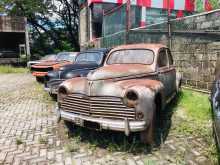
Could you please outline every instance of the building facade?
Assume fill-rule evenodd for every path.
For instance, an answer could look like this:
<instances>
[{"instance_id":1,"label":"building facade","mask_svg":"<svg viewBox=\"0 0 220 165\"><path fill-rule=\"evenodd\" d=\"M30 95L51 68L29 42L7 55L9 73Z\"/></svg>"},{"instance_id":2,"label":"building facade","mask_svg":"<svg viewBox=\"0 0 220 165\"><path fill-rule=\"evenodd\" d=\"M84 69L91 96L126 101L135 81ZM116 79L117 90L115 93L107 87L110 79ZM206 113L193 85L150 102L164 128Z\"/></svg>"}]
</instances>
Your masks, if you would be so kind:
<instances>
[{"instance_id":1,"label":"building facade","mask_svg":"<svg viewBox=\"0 0 220 165\"><path fill-rule=\"evenodd\" d=\"M81 8L80 13L80 43L81 47L86 47L89 41L93 41L98 38L107 36L125 30L129 27L131 29L146 26L163 22L167 21L168 18L173 19L191 15L200 12L213 10L220 7L220 0L87 0L81 0L80 3ZM127 13L130 9L129 18L127 17L128 13Z\"/></svg>"},{"instance_id":2,"label":"building facade","mask_svg":"<svg viewBox=\"0 0 220 165\"><path fill-rule=\"evenodd\" d=\"M11 61L15 62L13 61L19 60L21 54L24 55L30 55L29 40L27 26L27 22L26 18L22 17L14 17L4 16L0 16L0 63L10 63L11 59L14 59Z\"/></svg>"}]
</instances>

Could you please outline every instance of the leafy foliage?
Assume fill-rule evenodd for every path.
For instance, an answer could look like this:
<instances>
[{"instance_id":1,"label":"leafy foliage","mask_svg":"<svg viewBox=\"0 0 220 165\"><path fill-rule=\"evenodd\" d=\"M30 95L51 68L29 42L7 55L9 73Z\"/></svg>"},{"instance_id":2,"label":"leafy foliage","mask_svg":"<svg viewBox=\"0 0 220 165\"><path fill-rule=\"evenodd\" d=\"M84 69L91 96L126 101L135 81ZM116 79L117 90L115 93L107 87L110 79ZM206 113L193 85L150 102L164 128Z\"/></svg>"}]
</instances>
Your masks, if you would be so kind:
<instances>
[{"instance_id":1,"label":"leafy foliage","mask_svg":"<svg viewBox=\"0 0 220 165\"><path fill-rule=\"evenodd\" d=\"M211 5L213 9L218 9L220 7L220 3L219 0L209 0Z\"/></svg>"},{"instance_id":2,"label":"leafy foliage","mask_svg":"<svg viewBox=\"0 0 220 165\"><path fill-rule=\"evenodd\" d=\"M31 45L32 49L32 53L45 54L54 52L54 50L59 51L65 50L69 51L74 50L79 50L78 35L79 10L78 0L29 0L0 0L0 11L12 16L23 16L27 17L28 22L31 28L31 34L32 40Z\"/></svg>"}]
</instances>

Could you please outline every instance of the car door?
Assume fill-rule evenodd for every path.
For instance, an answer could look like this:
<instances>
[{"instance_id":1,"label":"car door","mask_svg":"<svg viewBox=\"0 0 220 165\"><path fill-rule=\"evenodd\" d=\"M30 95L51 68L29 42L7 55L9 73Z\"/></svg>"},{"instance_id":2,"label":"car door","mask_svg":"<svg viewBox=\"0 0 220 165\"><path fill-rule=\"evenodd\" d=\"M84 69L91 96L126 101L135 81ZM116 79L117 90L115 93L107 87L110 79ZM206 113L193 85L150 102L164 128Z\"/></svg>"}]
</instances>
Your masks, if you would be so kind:
<instances>
[{"instance_id":1,"label":"car door","mask_svg":"<svg viewBox=\"0 0 220 165\"><path fill-rule=\"evenodd\" d=\"M157 66L158 76L159 80L163 83L164 87L164 93L167 101L172 95L174 91L175 87L175 77L173 77L175 72L175 69L173 65L171 54L169 56L169 50L165 48L163 48L159 50L159 52L157 60Z\"/></svg>"},{"instance_id":2,"label":"car door","mask_svg":"<svg viewBox=\"0 0 220 165\"><path fill-rule=\"evenodd\" d=\"M166 50L168 58L169 64L169 77L168 77L170 84L171 91L170 95L173 95L176 91L177 90L176 87L177 89L176 82L177 84L176 79L176 68L175 68L172 56L170 50L167 48Z\"/></svg>"}]
</instances>

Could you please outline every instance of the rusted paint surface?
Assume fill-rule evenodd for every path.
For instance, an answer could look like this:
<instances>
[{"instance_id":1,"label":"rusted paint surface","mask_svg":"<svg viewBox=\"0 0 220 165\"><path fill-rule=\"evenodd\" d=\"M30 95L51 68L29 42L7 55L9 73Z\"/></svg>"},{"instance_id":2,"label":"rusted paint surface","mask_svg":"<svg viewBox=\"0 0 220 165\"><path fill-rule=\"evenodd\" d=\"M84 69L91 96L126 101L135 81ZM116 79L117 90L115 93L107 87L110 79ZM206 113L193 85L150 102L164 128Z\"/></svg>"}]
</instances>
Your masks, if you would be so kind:
<instances>
[{"instance_id":1,"label":"rusted paint surface","mask_svg":"<svg viewBox=\"0 0 220 165\"><path fill-rule=\"evenodd\" d=\"M152 67L150 66L145 65L141 64L125 64L123 65L119 64L115 64L113 65L107 65L98 69L94 72L91 72L88 76L88 80L103 80L107 79L118 78L128 76L134 76L140 74L144 74L153 73L154 71Z\"/></svg>"},{"instance_id":2,"label":"rusted paint surface","mask_svg":"<svg viewBox=\"0 0 220 165\"><path fill-rule=\"evenodd\" d=\"M63 82L60 86L62 86L66 90L68 94L73 93L71 92L75 91L75 93L79 93L85 91L86 91L87 81L87 79L83 77L75 77L77 78L69 79ZM75 85L72 85L73 84Z\"/></svg>"},{"instance_id":3,"label":"rusted paint surface","mask_svg":"<svg viewBox=\"0 0 220 165\"><path fill-rule=\"evenodd\" d=\"M32 75L38 77L43 77L47 75L48 71L56 70L63 66L70 64L72 64L72 62L64 61L47 61L31 66Z\"/></svg>"},{"instance_id":4,"label":"rusted paint surface","mask_svg":"<svg viewBox=\"0 0 220 165\"><path fill-rule=\"evenodd\" d=\"M57 58L54 60L50 60L42 61L39 63L31 66L31 71L33 76L39 77L43 77L47 75L49 71L58 70L62 67L66 65L73 64L73 61L69 61L72 59L66 59L66 60ZM73 56L75 58L74 61L75 61L77 54L78 56L78 52L72 52L68 55L71 56ZM59 55L59 52L57 56L61 56L62 58L62 54ZM64 53L63 56L65 55Z\"/></svg>"},{"instance_id":5,"label":"rusted paint surface","mask_svg":"<svg viewBox=\"0 0 220 165\"><path fill-rule=\"evenodd\" d=\"M131 80L126 80L117 82L116 84L120 86L125 89L137 86L137 87L139 86L143 86L152 90L153 91L159 90L157 88L162 86L162 83L160 81L147 79L133 79Z\"/></svg>"},{"instance_id":6,"label":"rusted paint surface","mask_svg":"<svg viewBox=\"0 0 220 165\"><path fill-rule=\"evenodd\" d=\"M133 44L123 45L119 46L112 50L109 54L111 54L111 52L119 50L128 49L145 49L154 50L152 51L157 52L160 48L165 47L163 48L167 48L165 45L161 44L149 44L141 43L139 44Z\"/></svg>"},{"instance_id":7,"label":"rusted paint surface","mask_svg":"<svg viewBox=\"0 0 220 165\"><path fill-rule=\"evenodd\" d=\"M93 109L86 109L83 107L77 109L77 107L68 108L68 112L84 112L87 110L92 114L94 109L98 108L99 106L108 107L110 103L106 102L104 98L113 102L116 98L120 98L122 100L122 104L128 108L133 105L135 110L136 115L143 116L143 118L139 120L136 116L134 121L145 121L146 125L143 126L142 130L146 129L149 123L151 123L156 106L155 99L160 99L162 108L165 106L166 102L172 95L176 93L177 89L176 80L176 71L173 64L169 64L165 67L158 67L158 61L159 51L168 49L167 47L160 44L137 44L135 45L128 45L120 46L112 50L109 55L113 52L118 50L131 49L148 49L153 51L155 55L153 63L149 65L145 64L116 64L108 65L107 63L102 67L96 70L91 72L86 78L75 78L66 81L60 85L60 88L64 88L69 92L66 96L67 101L62 107L66 107L77 102L77 97L87 97L95 99L103 98L103 102L95 105L88 98L88 103L85 99L85 104L92 104ZM111 112L112 116L111 117L113 123L115 119L114 116L115 111L109 107L107 111L102 110L102 116L98 116L105 118L105 116ZM130 99L127 93L133 94L135 100L132 100L132 95ZM135 128L130 130L131 132L136 130ZM124 102L124 99L129 101ZM120 106L121 103L116 103ZM166 54L167 58L168 56L167 52ZM138 54L136 56L138 59ZM100 118L100 122L102 121ZM127 132L128 130L124 131Z\"/></svg>"}]
</instances>

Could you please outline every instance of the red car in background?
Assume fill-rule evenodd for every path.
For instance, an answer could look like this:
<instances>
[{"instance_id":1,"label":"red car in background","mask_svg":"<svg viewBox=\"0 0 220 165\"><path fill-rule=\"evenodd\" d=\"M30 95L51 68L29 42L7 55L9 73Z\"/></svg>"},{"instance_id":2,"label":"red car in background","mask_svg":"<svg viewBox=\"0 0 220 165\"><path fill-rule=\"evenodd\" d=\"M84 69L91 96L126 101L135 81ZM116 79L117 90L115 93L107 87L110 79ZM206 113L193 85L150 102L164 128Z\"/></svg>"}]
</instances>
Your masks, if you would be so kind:
<instances>
[{"instance_id":1,"label":"red car in background","mask_svg":"<svg viewBox=\"0 0 220 165\"><path fill-rule=\"evenodd\" d=\"M78 52L60 52L62 53L58 53L55 60L51 61L45 61L38 64L32 65L30 70L31 70L33 76L35 76L37 81L39 82L43 82L45 77L48 73L50 71L57 70L61 67L66 65L74 63Z\"/></svg>"},{"instance_id":2,"label":"red car in background","mask_svg":"<svg viewBox=\"0 0 220 165\"><path fill-rule=\"evenodd\" d=\"M32 67L30 66L37 64L47 61L54 61L55 60L57 55L55 54L51 54L47 55L38 60L32 61L28 61L27 63L27 67L30 68Z\"/></svg>"}]
</instances>

